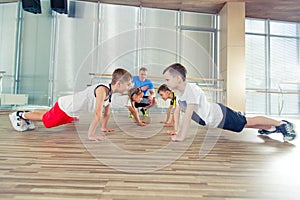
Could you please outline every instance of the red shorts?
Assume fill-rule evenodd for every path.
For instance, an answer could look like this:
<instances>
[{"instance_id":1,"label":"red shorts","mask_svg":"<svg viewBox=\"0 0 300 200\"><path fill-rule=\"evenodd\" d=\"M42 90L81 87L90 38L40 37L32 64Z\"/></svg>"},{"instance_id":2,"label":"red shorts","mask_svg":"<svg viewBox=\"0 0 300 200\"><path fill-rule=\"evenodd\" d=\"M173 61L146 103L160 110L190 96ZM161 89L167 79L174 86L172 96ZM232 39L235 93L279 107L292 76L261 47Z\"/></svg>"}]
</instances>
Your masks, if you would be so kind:
<instances>
[{"instance_id":1,"label":"red shorts","mask_svg":"<svg viewBox=\"0 0 300 200\"><path fill-rule=\"evenodd\" d=\"M49 128L65 124L70 123L74 121L74 118L69 116L63 111L60 108L57 102L56 102L54 106L48 111L43 115L42 120L46 128Z\"/></svg>"}]
</instances>

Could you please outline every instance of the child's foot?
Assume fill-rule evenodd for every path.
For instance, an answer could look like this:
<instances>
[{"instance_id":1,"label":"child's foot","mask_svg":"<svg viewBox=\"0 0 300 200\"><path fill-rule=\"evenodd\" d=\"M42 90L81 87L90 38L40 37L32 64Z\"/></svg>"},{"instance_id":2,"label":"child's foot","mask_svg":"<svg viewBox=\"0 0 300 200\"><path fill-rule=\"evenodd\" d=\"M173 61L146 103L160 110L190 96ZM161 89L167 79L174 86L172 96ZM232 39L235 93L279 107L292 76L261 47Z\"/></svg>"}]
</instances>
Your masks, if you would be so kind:
<instances>
[{"instance_id":1,"label":"child's foot","mask_svg":"<svg viewBox=\"0 0 300 200\"><path fill-rule=\"evenodd\" d=\"M24 119L24 120L26 123L28 130L34 130L35 128L34 122L32 120Z\"/></svg>"},{"instance_id":2,"label":"child's foot","mask_svg":"<svg viewBox=\"0 0 300 200\"><path fill-rule=\"evenodd\" d=\"M148 117L148 110L147 110L143 108L140 109L140 110L142 113L144 117Z\"/></svg>"},{"instance_id":3,"label":"child's foot","mask_svg":"<svg viewBox=\"0 0 300 200\"><path fill-rule=\"evenodd\" d=\"M293 130L294 128L294 124L286 120L282 120L280 121L287 123L285 124L289 124L292 128Z\"/></svg>"},{"instance_id":4,"label":"child's foot","mask_svg":"<svg viewBox=\"0 0 300 200\"><path fill-rule=\"evenodd\" d=\"M262 135L268 135L272 133L276 133L279 132L279 131L276 127L274 131L270 131L262 129L259 129L258 132L259 133Z\"/></svg>"},{"instance_id":5,"label":"child's foot","mask_svg":"<svg viewBox=\"0 0 300 200\"><path fill-rule=\"evenodd\" d=\"M294 130L294 125L290 122L284 120L282 121L286 123L284 123L279 126L276 127L276 129L278 129L283 135L284 142L285 141L289 141L293 140L296 136L296 132Z\"/></svg>"},{"instance_id":6,"label":"child's foot","mask_svg":"<svg viewBox=\"0 0 300 200\"><path fill-rule=\"evenodd\" d=\"M26 122L24 122L26 121L20 118L22 117L19 117L18 112L12 112L14 113L10 113L9 116L10 121L13 127L16 131L20 131L20 132L28 130L28 127Z\"/></svg>"},{"instance_id":7,"label":"child's foot","mask_svg":"<svg viewBox=\"0 0 300 200\"><path fill-rule=\"evenodd\" d=\"M164 127L173 127L173 124L171 123L164 123Z\"/></svg>"},{"instance_id":8,"label":"child's foot","mask_svg":"<svg viewBox=\"0 0 300 200\"><path fill-rule=\"evenodd\" d=\"M32 120L26 119L22 117L24 112L30 112L28 111L17 111L16 115L19 117L20 117L21 120L24 120L27 126L28 130L34 130L35 128L34 122Z\"/></svg>"},{"instance_id":9,"label":"child's foot","mask_svg":"<svg viewBox=\"0 0 300 200\"><path fill-rule=\"evenodd\" d=\"M173 135L172 137L171 135L171 140L174 142L180 142L184 140L185 138L183 136L177 135Z\"/></svg>"}]
</instances>

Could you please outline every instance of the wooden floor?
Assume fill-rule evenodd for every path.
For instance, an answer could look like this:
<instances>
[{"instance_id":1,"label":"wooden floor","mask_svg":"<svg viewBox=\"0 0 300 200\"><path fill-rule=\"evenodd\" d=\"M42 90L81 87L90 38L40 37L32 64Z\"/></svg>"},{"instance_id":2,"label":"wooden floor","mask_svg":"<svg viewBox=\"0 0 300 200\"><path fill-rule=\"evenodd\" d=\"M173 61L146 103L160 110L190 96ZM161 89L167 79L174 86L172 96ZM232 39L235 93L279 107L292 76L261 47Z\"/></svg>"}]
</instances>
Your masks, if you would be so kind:
<instances>
[{"instance_id":1,"label":"wooden floor","mask_svg":"<svg viewBox=\"0 0 300 200\"><path fill-rule=\"evenodd\" d=\"M198 133L195 137L191 135L187 141L182 143L170 143L166 131L158 121L164 114L152 114L150 120L152 124L147 127L136 127L126 115L113 114L108 125L115 128L116 132L108 135L105 142L94 142L86 140L86 131L88 124L88 120L51 129L45 129L40 122L36 130L20 133L14 131L10 125L7 113L1 112L0 119L0 199L61 199L79 199L83 200L96 199L110 199L114 200L129 199L137 200L142 199L181 199L207 199L211 200L244 199L278 200L299 199L300 193L300 149L299 138L290 143L284 143L281 136L274 134L272 138L258 136L255 130L246 130L241 134L213 131L212 135L207 135L208 129L190 127ZM298 119L290 119L297 124L300 124Z\"/></svg>"}]
</instances>

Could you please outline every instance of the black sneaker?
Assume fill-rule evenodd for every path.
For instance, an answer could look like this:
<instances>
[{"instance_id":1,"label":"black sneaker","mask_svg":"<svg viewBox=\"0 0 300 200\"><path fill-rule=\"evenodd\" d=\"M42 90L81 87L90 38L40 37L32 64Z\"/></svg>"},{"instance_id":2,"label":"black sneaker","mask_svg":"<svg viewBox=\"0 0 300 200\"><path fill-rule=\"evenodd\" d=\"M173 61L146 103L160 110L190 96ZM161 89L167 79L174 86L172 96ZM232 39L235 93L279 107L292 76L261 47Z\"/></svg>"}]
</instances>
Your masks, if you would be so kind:
<instances>
[{"instance_id":1,"label":"black sneaker","mask_svg":"<svg viewBox=\"0 0 300 200\"><path fill-rule=\"evenodd\" d=\"M140 109L140 110L142 113L144 117L148 117L148 113L147 110L146 110L143 108Z\"/></svg>"},{"instance_id":2,"label":"black sneaker","mask_svg":"<svg viewBox=\"0 0 300 200\"><path fill-rule=\"evenodd\" d=\"M268 135L272 133L276 133L280 131L277 129L277 128L276 126L274 131L268 131L263 129L259 129L258 132L259 133L262 135Z\"/></svg>"},{"instance_id":3,"label":"black sneaker","mask_svg":"<svg viewBox=\"0 0 300 200\"><path fill-rule=\"evenodd\" d=\"M292 141L296 136L296 134L294 130L294 125L292 123L285 121L286 122L285 124L281 124L281 125L277 127L279 131L283 134L283 137L284 141Z\"/></svg>"},{"instance_id":4,"label":"black sneaker","mask_svg":"<svg viewBox=\"0 0 300 200\"><path fill-rule=\"evenodd\" d=\"M292 128L293 130L294 128L294 124L286 120L282 120L280 121L287 123L285 124L289 124Z\"/></svg>"},{"instance_id":5,"label":"black sneaker","mask_svg":"<svg viewBox=\"0 0 300 200\"><path fill-rule=\"evenodd\" d=\"M272 133L281 133L280 129L279 131L279 126L276 126L274 131L268 131L263 129L259 129L258 132L259 133L262 135L268 135ZM294 128L294 127L293 123L290 122L286 120L282 120L280 121L287 123L285 124L289 124L292 128L293 130Z\"/></svg>"}]
</instances>

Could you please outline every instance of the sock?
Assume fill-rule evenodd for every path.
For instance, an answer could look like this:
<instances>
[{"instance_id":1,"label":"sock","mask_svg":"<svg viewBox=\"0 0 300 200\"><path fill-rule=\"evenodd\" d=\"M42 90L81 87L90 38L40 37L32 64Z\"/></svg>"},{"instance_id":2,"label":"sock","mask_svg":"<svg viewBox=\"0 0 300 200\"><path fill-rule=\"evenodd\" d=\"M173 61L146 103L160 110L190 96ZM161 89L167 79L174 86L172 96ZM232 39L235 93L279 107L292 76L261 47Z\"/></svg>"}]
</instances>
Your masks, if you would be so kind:
<instances>
[{"instance_id":1,"label":"sock","mask_svg":"<svg viewBox=\"0 0 300 200\"><path fill-rule=\"evenodd\" d=\"M24 119L28 119L25 117L25 113L27 112L23 112L22 114L22 118Z\"/></svg>"},{"instance_id":2,"label":"sock","mask_svg":"<svg viewBox=\"0 0 300 200\"><path fill-rule=\"evenodd\" d=\"M17 111L16 116L17 114L17 116L22 118L22 113L24 112L20 111Z\"/></svg>"},{"instance_id":3,"label":"sock","mask_svg":"<svg viewBox=\"0 0 300 200\"><path fill-rule=\"evenodd\" d=\"M267 131L272 132L276 130L276 128L277 127L273 126L269 129L265 131Z\"/></svg>"},{"instance_id":4,"label":"sock","mask_svg":"<svg viewBox=\"0 0 300 200\"><path fill-rule=\"evenodd\" d=\"M27 119L25 116L25 112L21 111L19 113L18 111L18 116L23 119Z\"/></svg>"}]
</instances>

